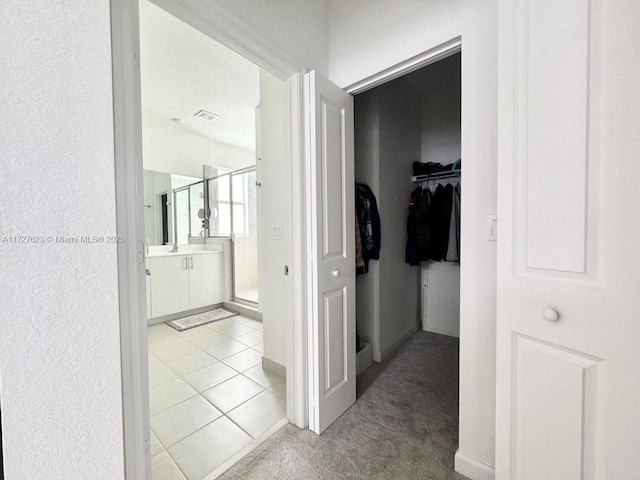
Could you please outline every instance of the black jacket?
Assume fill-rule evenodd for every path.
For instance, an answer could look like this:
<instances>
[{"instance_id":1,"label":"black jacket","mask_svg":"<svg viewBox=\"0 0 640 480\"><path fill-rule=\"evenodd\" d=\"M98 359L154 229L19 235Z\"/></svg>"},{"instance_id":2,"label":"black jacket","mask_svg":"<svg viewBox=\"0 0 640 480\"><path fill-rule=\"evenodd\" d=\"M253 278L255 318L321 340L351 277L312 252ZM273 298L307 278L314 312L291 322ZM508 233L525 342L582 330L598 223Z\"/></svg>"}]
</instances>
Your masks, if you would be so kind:
<instances>
[{"instance_id":1,"label":"black jacket","mask_svg":"<svg viewBox=\"0 0 640 480\"><path fill-rule=\"evenodd\" d=\"M364 272L368 271L368 262L372 259L379 259L379 255L381 244L381 227L380 218L375 197L370 188L365 184L356 184L356 213L360 230L363 257L365 264Z\"/></svg>"}]
</instances>

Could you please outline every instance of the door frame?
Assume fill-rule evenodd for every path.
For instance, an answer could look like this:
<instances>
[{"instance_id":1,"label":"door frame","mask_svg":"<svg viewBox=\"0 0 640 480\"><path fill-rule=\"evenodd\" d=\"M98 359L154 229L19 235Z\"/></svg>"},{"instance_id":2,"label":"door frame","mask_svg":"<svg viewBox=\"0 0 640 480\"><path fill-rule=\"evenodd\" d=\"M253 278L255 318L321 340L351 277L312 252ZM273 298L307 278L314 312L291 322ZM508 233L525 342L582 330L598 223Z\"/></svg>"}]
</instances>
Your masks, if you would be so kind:
<instances>
[{"instance_id":1,"label":"door frame","mask_svg":"<svg viewBox=\"0 0 640 480\"><path fill-rule=\"evenodd\" d=\"M368 76L344 88L345 92L355 95L359 94L417 70L443 59L458 53L462 52L462 38L458 36L451 39L422 52L416 55Z\"/></svg>"},{"instance_id":2,"label":"door frame","mask_svg":"<svg viewBox=\"0 0 640 480\"><path fill-rule=\"evenodd\" d=\"M141 94L140 75L139 6L136 0L110 0L111 25L112 71L116 200L116 230L126 241L117 245L120 334L124 455L124 475L129 480L150 478L149 400L144 262L145 258L144 236ZM304 191L305 174L301 123L303 119L302 83L301 74L305 66L299 64L266 39L262 38L227 12L224 6L196 1L166 0L152 0L154 4L246 58L286 82L289 93L287 115L289 148L287 153L291 167L293 256L290 260L293 289L293 324L289 330L287 362L293 367L287 369L287 416L290 422L302 429L308 425L306 393L306 328L304 324L306 300Z\"/></svg>"},{"instance_id":3,"label":"door frame","mask_svg":"<svg viewBox=\"0 0 640 480\"><path fill-rule=\"evenodd\" d=\"M117 233L127 238L125 243L118 244L118 280L121 351L122 394L125 478L132 480L148 478L150 474L149 435L149 403L144 264L144 240L141 95L140 78L139 7L137 0L111 0L112 66ZM310 225L308 198L310 180L306 173L309 168L304 138L305 124L304 77L306 66L295 60L267 39L261 37L231 14L223 5L192 0L151 0L154 4L285 81L289 92L287 110L288 158L291 169L292 233L292 254L290 259L293 290L292 324L287 339L287 416L290 422L300 428L308 427L310 383L308 377L309 356L312 352L308 313L311 281L306 252ZM348 93L355 94L363 92L461 51L461 37L455 37L422 53L373 74L345 88Z\"/></svg>"},{"instance_id":4,"label":"door frame","mask_svg":"<svg viewBox=\"0 0 640 480\"><path fill-rule=\"evenodd\" d=\"M344 88L346 92L352 95L359 94L451 56L462 52L462 36L457 36L434 47L370 75ZM313 288L314 284L312 262L312 256L308 255L304 257L306 262L306 281L307 291L304 297L307 317L304 326L307 332L306 337L306 357L307 371L306 380L307 420L315 407L313 399L315 393L312 381L314 374L314 350L319 347L314 343L313 332ZM314 200L311 196L315 179L311 177L314 171L312 161L311 145L307 141L304 147L304 169L310 173L305 180L303 193L305 200L304 204L306 209L303 216L307 221L305 232L309 232L305 239L307 252L313 252L312 239L312 226L311 222L314 208ZM307 117L305 113L297 125L298 135L305 132L306 126L303 119ZM295 131L294 124L291 131ZM305 109L303 104L302 113Z\"/></svg>"}]
</instances>

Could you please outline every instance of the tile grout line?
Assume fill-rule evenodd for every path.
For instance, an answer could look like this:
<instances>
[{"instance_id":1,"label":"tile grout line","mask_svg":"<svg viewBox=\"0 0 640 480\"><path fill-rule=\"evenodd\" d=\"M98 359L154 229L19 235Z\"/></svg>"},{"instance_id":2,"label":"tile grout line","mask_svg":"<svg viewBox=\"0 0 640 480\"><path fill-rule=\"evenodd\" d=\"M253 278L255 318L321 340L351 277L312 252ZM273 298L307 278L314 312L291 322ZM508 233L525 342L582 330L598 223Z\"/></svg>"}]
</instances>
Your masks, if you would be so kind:
<instances>
[{"instance_id":1,"label":"tile grout line","mask_svg":"<svg viewBox=\"0 0 640 480\"><path fill-rule=\"evenodd\" d=\"M167 448L150 426L151 431L162 448L154 457L165 452L178 471L182 474L185 479L188 478L184 471L180 467L169 451L169 449L208 426L224 417L250 438L253 443L258 437L254 437L231 418L227 415L259 395L267 391L279 397L277 393L271 390L272 386L267 387L243 374L259 366L259 363L244 370L240 371L224 362L224 360L244 352L250 349L261 356L265 355L254 347L264 342L259 342L254 345L249 345L236 339L242 336L254 334L256 332L263 334L263 329L236 322L240 325L253 330L234 337L233 337L212 328L207 329L227 339L246 346L244 349L223 358L218 358L206 351L200 346L185 338L181 337L178 331L169 333L182 341L195 347L197 351L178 356L167 361L162 360L155 355L155 352L174 348L181 343L171 345L152 351L148 348L148 353L152 355L159 363L157 364L164 366L177 376L176 377L154 386L153 389L179 378L197 393L169 407L154 414L153 417L167 411L198 396L201 397L221 414L218 418L197 429L168 447ZM247 380L259 386L262 390L234 407L226 413L221 410L211 401L203 395L203 393L237 377L241 376ZM221 363L235 372L235 375L217 384L212 386L201 392L194 388L184 377L217 363ZM200 352L213 358L215 362L182 375L170 367L167 363L175 361ZM227 461L243 449L241 448L226 459ZM214 469L206 475L209 475L215 471ZM219 342L211 346L217 345L224 342Z\"/></svg>"}]
</instances>

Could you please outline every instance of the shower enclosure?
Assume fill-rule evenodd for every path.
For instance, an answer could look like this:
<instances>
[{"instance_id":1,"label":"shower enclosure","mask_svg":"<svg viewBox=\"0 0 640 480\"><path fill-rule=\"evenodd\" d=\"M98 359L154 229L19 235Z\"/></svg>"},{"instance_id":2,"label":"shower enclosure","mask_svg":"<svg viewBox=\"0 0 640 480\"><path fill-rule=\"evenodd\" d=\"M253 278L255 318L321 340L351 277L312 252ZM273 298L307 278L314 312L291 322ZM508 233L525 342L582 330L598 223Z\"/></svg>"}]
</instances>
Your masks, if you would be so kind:
<instances>
[{"instance_id":1,"label":"shower enclosure","mask_svg":"<svg viewBox=\"0 0 640 480\"><path fill-rule=\"evenodd\" d=\"M231 242L232 272L233 301L255 305L259 303L258 288L258 258L257 197L256 174L255 167L251 167L224 174L208 180L209 214L209 237L230 238Z\"/></svg>"}]
</instances>

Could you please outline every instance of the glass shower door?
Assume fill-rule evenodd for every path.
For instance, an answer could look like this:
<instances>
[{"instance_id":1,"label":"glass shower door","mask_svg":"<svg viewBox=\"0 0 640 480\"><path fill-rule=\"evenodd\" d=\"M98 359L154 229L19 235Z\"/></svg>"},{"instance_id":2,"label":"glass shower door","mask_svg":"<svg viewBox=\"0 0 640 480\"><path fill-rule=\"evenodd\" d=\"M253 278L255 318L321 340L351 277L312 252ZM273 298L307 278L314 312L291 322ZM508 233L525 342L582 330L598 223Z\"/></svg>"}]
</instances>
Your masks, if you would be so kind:
<instances>
[{"instance_id":1,"label":"glass shower door","mask_svg":"<svg viewBox=\"0 0 640 480\"><path fill-rule=\"evenodd\" d=\"M231 173L233 258L233 290L235 299L257 305L259 301L258 288L258 259L257 198L256 174L255 168L252 168Z\"/></svg>"}]
</instances>

